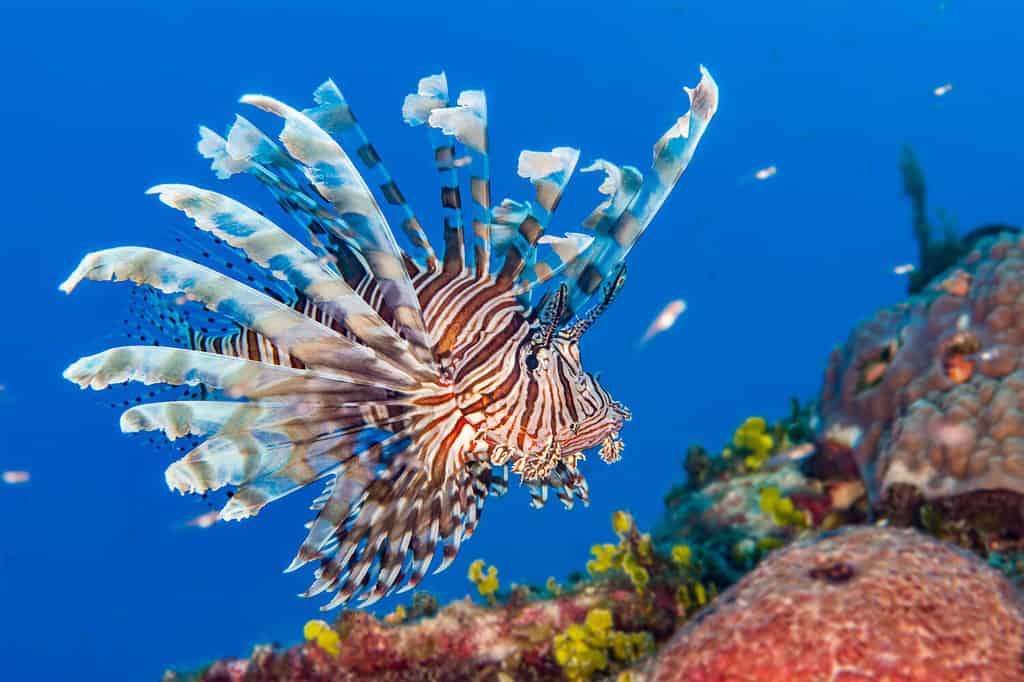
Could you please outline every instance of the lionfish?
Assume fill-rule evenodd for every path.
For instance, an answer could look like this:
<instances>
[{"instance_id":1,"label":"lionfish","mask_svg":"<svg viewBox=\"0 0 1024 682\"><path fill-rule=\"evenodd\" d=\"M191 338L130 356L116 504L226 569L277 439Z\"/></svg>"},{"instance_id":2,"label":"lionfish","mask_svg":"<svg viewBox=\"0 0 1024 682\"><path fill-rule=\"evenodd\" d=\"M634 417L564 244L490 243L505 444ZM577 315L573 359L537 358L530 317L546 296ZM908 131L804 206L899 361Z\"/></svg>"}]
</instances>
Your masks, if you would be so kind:
<instances>
[{"instance_id":1,"label":"lionfish","mask_svg":"<svg viewBox=\"0 0 1024 682\"><path fill-rule=\"evenodd\" d=\"M118 347L75 361L63 375L80 386L98 389L131 381L182 387L190 399L134 404L119 420L123 432L162 431L168 440L191 437L196 446L166 469L165 480L173 491L201 494L228 486L229 499L220 514L224 520L248 518L272 501L320 480L327 486L311 507L317 512L288 572L316 560L315 580L303 597L333 590L325 611L358 598L364 605L417 586L441 549L436 574L448 566L477 525L486 496L505 493L510 469L530 488L533 506L543 505L552 491L566 507L588 500L588 488L579 468L585 450L597 447L606 463L621 457L620 427L631 415L581 366L580 339L620 290L625 277L623 260L676 184L717 108L717 85L702 66L699 85L686 90L691 108L656 142L651 173L598 160L582 171L602 171L604 200L583 223L588 233L544 234L580 156L572 147L520 152L517 174L533 183L535 200L492 203L485 92L464 90L451 107L445 74L425 77L403 103L406 123L427 128L440 184L444 250L440 257L337 86L329 79L314 92L314 106L300 111L266 95L245 95L240 101L284 119L279 144L239 115L225 137L201 126L198 148L220 179L247 172L263 185L306 237L301 241L258 211L224 195L185 184L163 184L150 189L163 203L183 211L201 232L246 260L255 274L236 278L178 255L131 245L89 253L60 288L69 293L83 280L134 282L149 298L144 316L184 347L170 347L142 336L143 344ZM214 331L177 310L199 305L228 324ZM472 210L463 215L459 176L467 171ZM399 247L384 212L400 224L408 244ZM467 255L465 219L471 222L472 258ZM373 192L357 167L376 185Z\"/></svg>"}]
</instances>

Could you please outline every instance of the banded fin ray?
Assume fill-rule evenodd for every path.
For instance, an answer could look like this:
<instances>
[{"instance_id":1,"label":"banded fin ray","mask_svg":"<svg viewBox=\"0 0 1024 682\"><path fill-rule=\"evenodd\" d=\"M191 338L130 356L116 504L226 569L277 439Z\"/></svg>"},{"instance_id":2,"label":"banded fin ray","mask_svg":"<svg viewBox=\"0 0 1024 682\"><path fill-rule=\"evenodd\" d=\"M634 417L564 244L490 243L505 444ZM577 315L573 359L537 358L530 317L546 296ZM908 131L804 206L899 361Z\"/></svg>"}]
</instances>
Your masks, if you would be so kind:
<instances>
[{"instance_id":1,"label":"banded fin ray","mask_svg":"<svg viewBox=\"0 0 1024 682\"><path fill-rule=\"evenodd\" d=\"M321 609L329 610L354 598L360 599L363 606L371 604L392 591L400 593L416 587L439 553L441 560L434 572L443 571L455 557L462 542L473 534L482 504L490 489L491 474L489 466L479 463L461 472L455 479L432 484L424 480L422 472L393 466L377 480L386 484L368 486L350 485L344 490L334 490L311 529L310 534L289 570L293 570L310 561L319 559L322 565L316 570L314 582L303 596L311 596L326 591L336 591L335 596ZM359 474L350 474L346 478L359 481Z\"/></svg>"},{"instance_id":2,"label":"banded fin ray","mask_svg":"<svg viewBox=\"0 0 1024 682\"><path fill-rule=\"evenodd\" d=\"M519 155L518 176L528 179L535 188L535 201L522 204L522 210L515 216L521 219L517 228L511 235L510 250L506 253L504 262L497 280L511 286L522 281L520 287L526 304L535 274L537 245L547 228L578 162L579 150L569 147L556 147L548 152L525 150Z\"/></svg>"},{"instance_id":3,"label":"banded fin ray","mask_svg":"<svg viewBox=\"0 0 1024 682\"><path fill-rule=\"evenodd\" d=\"M718 106L718 86L706 69L700 66L701 80L695 88L684 88L690 103L690 111L677 120L655 145L652 171L645 178L630 198L632 186L639 174L634 169L621 175L621 182L612 195L599 209L605 215L588 219L601 227L595 226L595 239L563 274L571 283L566 319L581 308L623 260L643 233L687 167L708 124L715 114ZM607 171L612 167L608 164L601 167ZM607 224L602 222L605 217L609 218Z\"/></svg>"},{"instance_id":4,"label":"banded fin ray","mask_svg":"<svg viewBox=\"0 0 1024 682\"><path fill-rule=\"evenodd\" d=\"M538 250L532 270L532 276L519 286L525 291L532 290L559 276L568 267L583 253L593 240L592 236L581 233L569 232L562 236L542 235L538 241ZM548 246L549 250L540 251L541 246Z\"/></svg>"},{"instance_id":5,"label":"banded fin ray","mask_svg":"<svg viewBox=\"0 0 1024 682\"><path fill-rule=\"evenodd\" d=\"M427 123L433 128L441 130L444 135L453 137L464 146L470 157L470 192L473 205L474 260L476 276L480 278L488 276L490 270L491 250L491 193L487 103L485 93L480 90L466 90L459 93L455 107L445 106L432 108L427 117ZM445 81L445 95L447 99L447 85Z\"/></svg>"},{"instance_id":6,"label":"banded fin ray","mask_svg":"<svg viewBox=\"0 0 1024 682\"><path fill-rule=\"evenodd\" d=\"M319 370L298 369L200 351L160 346L120 346L81 358L65 369L63 377L83 388L103 389L110 385L134 380L146 384L201 385L226 391L230 397L255 399L268 397L299 395L328 402L387 402L400 393L382 386L353 383L343 376Z\"/></svg>"},{"instance_id":7,"label":"banded fin ray","mask_svg":"<svg viewBox=\"0 0 1024 682\"><path fill-rule=\"evenodd\" d=\"M241 433L254 428L282 423L288 420L320 422L369 418L369 408L363 404L301 399L279 399L274 401L243 402L215 400L192 401L180 400L134 405L122 414L120 424L122 432L161 431L170 441L187 436L204 436L227 433ZM392 401L382 406L403 405L401 401ZM378 403L374 405L379 411L382 405Z\"/></svg>"},{"instance_id":8,"label":"banded fin ray","mask_svg":"<svg viewBox=\"0 0 1024 682\"><path fill-rule=\"evenodd\" d=\"M414 385L415 381L403 370L382 360L369 347L359 345L292 308L221 273L188 260L154 249L143 247L119 247L88 254L59 288L68 294L84 279L98 281L125 280L147 285L168 294L183 294L214 311L224 314L242 327L253 330L273 342L282 352L291 354L310 366L320 366L346 375L350 381L372 383L394 388Z\"/></svg>"},{"instance_id":9,"label":"banded fin ray","mask_svg":"<svg viewBox=\"0 0 1024 682\"><path fill-rule=\"evenodd\" d=\"M304 171L308 179L334 208L358 243L360 251L382 292L385 301L391 310L398 333L411 344L413 356L432 369L437 369L432 350L433 343L424 323L418 300L396 242L375 199L349 157L334 139L304 114L275 99L260 95L246 95L240 100L283 118L285 124L279 137L290 154L304 165Z\"/></svg>"},{"instance_id":10,"label":"banded fin ray","mask_svg":"<svg viewBox=\"0 0 1024 682\"><path fill-rule=\"evenodd\" d=\"M436 271L437 257L418 219L362 127L358 122L349 105L333 80L328 79L314 91L315 107L306 109L301 112L328 133L340 137L343 144L349 144L356 150L355 157L366 171L375 176L378 190L385 200L386 205L398 208L401 228L414 249L414 254L423 259L422 263L414 259L421 270Z\"/></svg>"},{"instance_id":11,"label":"banded fin ray","mask_svg":"<svg viewBox=\"0 0 1024 682\"><path fill-rule=\"evenodd\" d=\"M434 376L409 351L409 344L396 333L363 298L356 293L344 280L319 257L271 221L245 205L221 194L187 185L164 184L151 188L148 193L157 194L162 202L185 213L199 229L207 231L243 252L259 265L281 276L294 288L323 309L365 344L424 379Z\"/></svg>"},{"instance_id":12,"label":"banded fin ray","mask_svg":"<svg viewBox=\"0 0 1024 682\"><path fill-rule=\"evenodd\" d=\"M357 243L334 213L323 205L304 180L304 174L298 166L278 145L244 117L237 115L229 128L226 139L205 126L199 126L200 138L197 148L202 156L211 160L211 168L220 179L226 179L238 173L247 173L259 181L270 193L280 208L308 235L313 249L329 268L341 274L351 286L366 275L366 264L360 256Z\"/></svg>"},{"instance_id":13,"label":"banded fin ray","mask_svg":"<svg viewBox=\"0 0 1024 682\"><path fill-rule=\"evenodd\" d=\"M443 236L445 247L442 268L451 277L460 275L466 266L465 241L463 222L461 193L454 136L446 134L440 129L428 126L428 137L433 149L434 161L440 185ZM419 79L416 93L407 95L403 103L403 119L410 127L427 124L433 111L447 107L449 102L447 76L443 73Z\"/></svg>"}]
</instances>

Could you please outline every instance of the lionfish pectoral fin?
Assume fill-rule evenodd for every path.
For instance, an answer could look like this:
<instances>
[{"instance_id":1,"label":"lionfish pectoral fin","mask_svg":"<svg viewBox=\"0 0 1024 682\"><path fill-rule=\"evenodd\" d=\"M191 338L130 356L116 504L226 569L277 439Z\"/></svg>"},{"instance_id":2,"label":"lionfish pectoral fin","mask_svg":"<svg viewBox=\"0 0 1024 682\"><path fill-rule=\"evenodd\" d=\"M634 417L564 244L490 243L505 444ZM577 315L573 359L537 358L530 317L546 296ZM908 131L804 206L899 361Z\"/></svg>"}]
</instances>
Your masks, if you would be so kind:
<instances>
[{"instance_id":1,"label":"lionfish pectoral fin","mask_svg":"<svg viewBox=\"0 0 1024 682\"><path fill-rule=\"evenodd\" d=\"M240 250L258 265L274 273L343 326L359 340L393 362L399 363L414 376L424 379L434 376L410 351L409 344L396 333L364 299L319 256L263 215L241 203L219 193L183 184L165 184L152 187L148 193L157 195L162 202L183 212L194 221L196 227Z\"/></svg>"},{"instance_id":2,"label":"lionfish pectoral fin","mask_svg":"<svg viewBox=\"0 0 1024 682\"><path fill-rule=\"evenodd\" d=\"M342 147L325 131L305 114L273 98L261 95L246 95L240 100L284 119L284 126L279 138L288 152L302 167L307 178L351 229L350 233L382 291L385 301L394 314L394 323L400 335L410 343L412 352L418 360L432 369L436 369L432 340L424 322L418 299L404 264L401 252L376 201L365 182Z\"/></svg>"},{"instance_id":3,"label":"lionfish pectoral fin","mask_svg":"<svg viewBox=\"0 0 1024 682\"><path fill-rule=\"evenodd\" d=\"M202 304L209 309L223 314L243 328L251 329L271 341L280 351L294 356L311 366L321 365L346 379L396 388L412 387L417 383L408 372L381 358L369 347L357 344L342 335L263 293L216 271L183 258L154 249L139 247L118 247L88 254L60 288L69 293L84 279L99 281L130 281L140 285L148 285L166 294L181 294Z\"/></svg>"},{"instance_id":4,"label":"lionfish pectoral fin","mask_svg":"<svg viewBox=\"0 0 1024 682\"><path fill-rule=\"evenodd\" d=\"M415 214L354 114L337 85L329 79L318 87L314 94L315 106L301 112L328 133L340 137L343 145L355 150L355 158L368 176L372 177L380 195L384 198L386 206L395 208L396 218L413 249L412 260L416 263L417 269L435 271L437 259L433 249Z\"/></svg>"}]
</instances>

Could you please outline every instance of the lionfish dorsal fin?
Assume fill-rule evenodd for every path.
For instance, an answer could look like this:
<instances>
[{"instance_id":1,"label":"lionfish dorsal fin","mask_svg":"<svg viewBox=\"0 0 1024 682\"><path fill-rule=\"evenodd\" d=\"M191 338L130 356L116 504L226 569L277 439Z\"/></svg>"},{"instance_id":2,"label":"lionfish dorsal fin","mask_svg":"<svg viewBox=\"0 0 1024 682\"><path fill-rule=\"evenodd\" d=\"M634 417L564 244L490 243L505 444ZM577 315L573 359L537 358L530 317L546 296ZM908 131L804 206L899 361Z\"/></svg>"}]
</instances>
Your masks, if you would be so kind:
<instances>
[{"instance_id":1,"label":"lionfish dorsal fin","mask_svg":"<svg viewBox=\"0 0 1024 682\"><path fill-rule=\"evenodd\" d=\"M455 137L428 125L429 138L433 151L433 157L440 184L443 236L445 247L443 259L443 268L451 277L460 274L466 266L461 195ZM442 73L420 79L416 93L407 95L403 104L403 120L412 127L428 124L432 111L448 107L449 97L446 75Z\"/></svg>"},{"instance_id":2,"label":"lionfish dorsal fin","mask_svg":"<svg viewBox=\"0 0 1024 682\"><path fill-rule=\"evenodd\" d=\"M524 297L524 303L528 302L529 293L536 280L537 243L544 234L578 161L580 151L569 147L556 147L547 152L525 150L520 153L518 165L518 175L532 182L535 192L534 201L525 203L526 214L519 222L516 234L504 256L504 261L498 276L498 282L510 286L518 286L520 294Z\"/></svg>"},{"instance_id":3,"label":"lionfish dorsal fin","mask_svg":"<svg viewBox=\"0 0 1024 682\"><path fill-rule=\"evenodd\" d=\"M550 235L543 235L538 241L536 253L532 265L532 272L529 277L524 277L519 286L519 293L526 293L542 285L560 275L593 241L593 237L587 234L570 232L562 236ZM551 248L541 251L540 246L547 246Z\"/></svg>"},{"instance_id":4,"label":"lionfish dorsal fin","mask_svg":"<svg viewBox=\"0 0 1024 682\"><path fill-rule=\"evenodd\" d=\"M619 168L605 162L595 164L608 175L601 191L610 196L588 220L595 232L595 239L562 275L571 283L567 316L580 309L587 300L598 291L604 281L611 276L643 233L687 167L709 122L717 111L718 99L717 84L702 65L700 82L694 89L685 88L690 102L690 112L676 122L655 146L655 158L652 170L636 187L640 174L633 169Z\"/></svg>"},{"instance_id":5,"label":"lionfish dorsal fin","mask_svg":"<svg viewBox=\"0 0 1024 682\"><path fill-rule=\"evenodd\" d=\"M458 192L451 192L452 187L457 187L457 177L453 171L463 163L456 154L453 140L461 144L469 157L470 191L473 206L474 262L476 277L481 278L489 275L491 252L491 223L490 206L491 198L487 106L485 93L480 90L466 90L459 93L455 106L440 106L431 108L425 122L432 128L441 131L441 137L435 137L435 159L439 169L451 169L451 174L442 175L442 204L447 209L454 209L453 201L458 202ZM458 234L462 234L461 219L458 224Z\"/></svg>"}]
</instances>

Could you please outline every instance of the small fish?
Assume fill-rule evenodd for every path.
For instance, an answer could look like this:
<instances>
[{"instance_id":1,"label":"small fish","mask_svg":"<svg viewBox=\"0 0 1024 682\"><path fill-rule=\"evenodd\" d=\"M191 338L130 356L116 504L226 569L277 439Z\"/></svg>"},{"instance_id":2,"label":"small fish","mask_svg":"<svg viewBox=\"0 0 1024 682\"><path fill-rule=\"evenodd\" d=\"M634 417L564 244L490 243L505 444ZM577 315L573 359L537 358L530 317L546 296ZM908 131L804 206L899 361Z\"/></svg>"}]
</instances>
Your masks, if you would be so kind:
<instances>
[{"instance_id":1,"label":"small fish","mask_svg":"<svg viewBox=\"0 0 1024 682\"><path fill-rule=\"evenodd\" d=\"M945 95L952 91L953 87L951 83L947 83L933 89L933 94L938 97L940 97Z\"/></svg>"},{"instance_id":2,"label":"small fish","mask_svg":"<svg viewBox=\"0 0 1024 682\"><path fill-rule=\"evenodd\" d=\"M813 455L817 449L815 443L803 443L776 454L766 461L765 467L772 468L788 463L801 461Z\"/></svg>"},{"instance_id":3,"label":"small fish","mask_svg":"<svg viewBox=\"0 0 1024 682\"><path fill-rule=\"evenodd\" d=\"M756 180L761 181L771 178L777 174L777 168L774 164L754 172L754 177Z\"/></svg>"},{"instance_id":4,"label":"small fish","mask_svg":"<svg viewBox=\"0 0 1024 682\"><path fill-rule=\"evenodd\" d=\"M216 510L212 510L188 520L185 525L191 527L204 528L208 528L220 521L220 513Z\"/></svg>"},{"instance_id":5,"label":"small fish","mask_svg":"<svg viewBox=\"0 0 1024 682\"><path fill-rule=\"evenodd\" d=\"M908 263L899 265L893 268L893 273L900 276L909 274L915 271L915 265Z\"/></svg>"},{"instance_id":6,"label":"small fish","mask_svg":"<svg viewBox=\"0 0 1024 682\"><path fill-rule=\"evenodd\" d=\"M658 334L668 330L674 325L677 319L686 309L687 305L685 301L678 299L672 301L666 305L649 326L639 344L641 345L645 344L651 339Z\"/></svg>"},{"instance_id":7,"label":"small fish","mask_svg":"<svg viewBox=\"0 0 1024 682\"><path fill-rule=\"evenodd\" d=\"M30 472L19 470L7 470L2 473L2 479L4 483L12 485L27 483L30 479Z\"/></svg>"}]
</instances>

